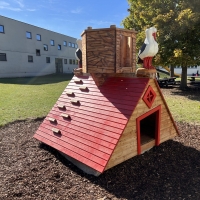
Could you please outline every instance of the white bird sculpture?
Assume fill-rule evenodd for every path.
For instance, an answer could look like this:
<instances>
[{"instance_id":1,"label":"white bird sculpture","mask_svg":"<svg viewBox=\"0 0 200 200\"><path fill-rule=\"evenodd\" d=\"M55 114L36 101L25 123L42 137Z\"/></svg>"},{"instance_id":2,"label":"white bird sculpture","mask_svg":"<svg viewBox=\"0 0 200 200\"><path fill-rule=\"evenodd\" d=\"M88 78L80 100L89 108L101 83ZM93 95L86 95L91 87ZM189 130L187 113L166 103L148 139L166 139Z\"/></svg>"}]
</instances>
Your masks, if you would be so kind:
<instances>
[{"instance_id":1,"label":"white bird sculpture","mask_svg":"<svg viewBox=\"0 0 200 200\"><path fill-rule=\"evenodd\" d=\"M138 56L138 63L143 63L143 67L147 69L154 69L154 67L152 65L152 61L153 57L157 54L158 50L158 43L156 41L156 35L157 29L154 27L150 27L152 28L146 29L145 34L146 32L146 37L144 42L141 48L140 49Z\"/></svg>"}]
</instances>

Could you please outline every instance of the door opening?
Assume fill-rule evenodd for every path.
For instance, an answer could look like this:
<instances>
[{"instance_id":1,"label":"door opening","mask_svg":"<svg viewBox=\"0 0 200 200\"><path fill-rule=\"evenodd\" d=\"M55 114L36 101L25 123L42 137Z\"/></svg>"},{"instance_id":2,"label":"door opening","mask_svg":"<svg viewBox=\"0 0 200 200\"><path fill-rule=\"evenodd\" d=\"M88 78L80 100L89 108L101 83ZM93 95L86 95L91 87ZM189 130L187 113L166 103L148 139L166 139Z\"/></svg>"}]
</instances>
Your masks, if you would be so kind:
<instances>
[{"instance_id":1,"label":"door opening","mask_svg":"<svg viewBox=\"0 0 200 200\"><path fill-rule=\"evenodd\" d=\"M160 141L160 126L161 110L161 106L157 106L157 107L144 114L136 119L137 129L137 143L138 155L141 154L141 151L144 151L156 145L157 146L159 145Z\"/></svg>"},{"instance_id":2,"label":"door opening","mask_svg":"<svg viewBox=\"0 0 200 200\"><path fill-rule=\"evenodd\" d=\"M61 58L55 58L55 59L56 73L60 74L58 73L63 73L63 59Z\"/></svg>"},{"instance_id":3,"label":"door opening","mask_svg":"<svg viewBox=\"0 0 200 200\"><path fill-rule=\"evenodd\" d=\"M140 121L140 126L141 144L142 145L149 142L150 141L154 140L156 135L156 115L157 113L155 112L151 114L145 118Z\"/></svg>"}]
</instances>

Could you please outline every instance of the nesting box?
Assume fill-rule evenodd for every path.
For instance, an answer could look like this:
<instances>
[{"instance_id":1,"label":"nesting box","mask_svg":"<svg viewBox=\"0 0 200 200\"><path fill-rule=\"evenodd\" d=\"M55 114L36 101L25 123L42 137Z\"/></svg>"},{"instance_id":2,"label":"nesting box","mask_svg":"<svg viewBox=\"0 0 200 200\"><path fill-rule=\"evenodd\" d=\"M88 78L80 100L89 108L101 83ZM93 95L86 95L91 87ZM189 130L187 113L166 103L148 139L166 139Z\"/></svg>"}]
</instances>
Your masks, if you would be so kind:
<instances>
[{"instance_id":1,"label":"nesting box","mask_svg":"<svg viewBox=\"0 0 200 200\"><path fill-rule=\"evenodd\" d=\"M84 73L135 73L136 63L136 31L117 28L115 25L111 25L110 28L100 29L93 29L89 26L82 34L82 68Z\"/></svg>"}]
</instances>

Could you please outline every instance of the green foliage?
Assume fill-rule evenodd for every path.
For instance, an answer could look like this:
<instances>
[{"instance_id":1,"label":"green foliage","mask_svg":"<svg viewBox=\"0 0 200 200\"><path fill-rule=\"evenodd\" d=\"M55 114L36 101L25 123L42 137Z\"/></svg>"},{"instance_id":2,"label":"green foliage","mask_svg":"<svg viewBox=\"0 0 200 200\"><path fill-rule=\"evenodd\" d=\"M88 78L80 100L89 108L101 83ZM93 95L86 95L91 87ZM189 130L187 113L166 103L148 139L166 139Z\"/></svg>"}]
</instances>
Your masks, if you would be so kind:
<instances>
[{"instance_id":1,"label":"green foliage","mask_svg":"<svg viewBox=\"0 0 200 200\"><path fill-rule=\"evenodd\" d=\"M68 83L72 77L71 75L52 75L48 76L29 78L18 78L4 79L0 79L0 89L1 93L0 98L0 126L4 125L10 122L17 120L23 120L27 118L33 118L42 117L46 116L61 94Z\"/></svg>"},{"instance_id":2,"label":"green foliage","mask_svg":"<svg viewBox=\"0 0 200 200\"><path fill-rule=\"evenodd\" d=\"M157 36L158 35L157 39L159 46L159 51L154 60L156 65L160 65L165 66L169 65L176 66L176 65L180 66L184 69L182 73L182 87L187 86L187 67L193 65L200 65L200 14L199 10L200 6L200 1L196 0L151 0L153 1L145 0L128 0L130 6L129 10L130 14L122 22L123 26L127 29L135 28L138 32L137 41L137 51L141 46L145 38L144 34L146 29L154 25L158 30Z\"/></svg>"}]
</instances>

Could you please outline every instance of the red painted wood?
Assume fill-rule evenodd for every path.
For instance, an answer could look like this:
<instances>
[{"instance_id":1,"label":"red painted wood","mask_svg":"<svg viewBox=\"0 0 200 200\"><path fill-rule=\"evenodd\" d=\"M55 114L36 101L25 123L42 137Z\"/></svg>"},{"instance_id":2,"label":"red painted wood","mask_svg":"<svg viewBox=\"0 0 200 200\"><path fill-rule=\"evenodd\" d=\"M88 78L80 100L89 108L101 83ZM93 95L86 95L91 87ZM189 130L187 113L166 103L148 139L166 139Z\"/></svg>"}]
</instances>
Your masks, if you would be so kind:
<instances>
[{"instance_id":1,"label":"red painted wood","mask_svg":"<svg viewBox=\"0 0 200 200\"><path fill-rule=\"evenodd\" d=\"M85 119L87 119L88 122L86 123L91 123L93 122L98 123L97 125L97 127L99 123L100 124L108 126L112 128L112 127L115 128L120 129L124 129L124 125L126 124L117 123L110 121L109 118L105 119L103 119L99 118L99 116L96 112L96 115L92 116L93 117L79 113L77 113L73 115L71 113L70 115L71 119L76 120L77 117L83 124ZM60 120L64 122L69 119L64 119L59 112L52 110L51 113L48 114L49 117L56 118L58 120ZM65 113L68 114L68 113L69 112ZM113 130L114 132L114 129Z\"/></svg>"},{"instance_id":2,"label":"red painted wood","mask_svg":"<svg viewBox=\"0 0 200 200\"><path fill-rule=\"evenodd\" d=\"M119 108L112 106L114 107L108 106L106 106L106 103L104 106L97 104L93 104L88 101L89 102L86 102L79 100L80 103L78 104L73 104L69 102L67 102L65 103L66 109L70 109L68 108L73 107L79 109L79 107L88 107L85 109L89 110L94 108L99 110L103 110L113 112L117 115L118 114L120 119L120 115L125 115L126 117L126 115L130 116L131 115L133 110L129 110L125 108ZM63 101L65 100L60 99L56 102L61 103L65 102Z\"/></svg>"},{"instance_id":3,"label":"red painted wood","mask_svg":"<svg viewBox=\"0 0 200 200\"><path fill-rule=\"evenodd\" d=\"M66 127L61 128L59 129L65 132L70 131L68 132L75 131L78 133L88 134L89 135L95 138L97 138L103 141L105 141L111 144L116 144L119 138L119 135L109 134L109 132L105 131L102 130L101 134L100 132L96 132L93 130L89 130L85 128L78 126L74 126L74 124L70 125L72 126L66 128ZM52 125L53 124L48 124L44 121L41 126L43 126L48 129L49 128L57 128Z\"/></svg>"},{"instance_id":4,"label":"red painted wood","mask_svg":"<svg viewBox=\"0 0 200 200\"><path fill-rule=\"evenodd\" d=\"M148 108L152 108L151 107L156 97L156 94L151 86L149 85L142 99L143 99L143 100L148 107ZM150 96L151 94L151 98Z\"/></svg>"},{"instance_id":5,"label":"red painted wood","mask_svg":"<svg viewBox=\"0 0 200 200\"><path fill-rule=\"evenodd\" d=\"M39 129L38 131L42 132L42 135L47 137L49 138L56 139L57 142L57 139L65 143L66 145L66 147L70 147L76 152L81 150L81 152L84 151L88 152L87 156L89 155L95 159L97 159L97 156L100 161L103 159L104 160L108 160L109 158L109 154L102 151L101 151L91 144L93 143L87 144L85 144L83 139L79 141L74 139L75 138L66 137L64 134L63 136L61 131L61 136L55 136L53 132L49 130L43 129ZM90 155L91 153L92 155ZM94 156L92 156L93 154ZM94 151L94 154L93 153Z\"/></svg>"},{"instance_id":6,"label":"red painted wood","mask_svg":"<svg viewBox=\"0 0 200 200\"><path fill-rule=\"evenodd\" d=\"M135 99L131 102L129 101L126 105L125 102L113 103L115 102L107 101L101 101L97 99L92 99L84 98L79 97L79 98L76 96L76 99L79 99L81 98L81 101L79 102L84 103L82 102L87 103L89 103L93 105L94 104L100 105L102 106L106 105L108 107L117 107L118 109L122 109L120 108L129 110L131 109L132 111L134 107L135 108L137 101ZM63 98L62 95L59 99L59 101L60 101L64 102L65 100L70 101L69 99L71 98ZM71 100L73 99L72 97Z\"/></svg>"},{"instance_id":7,"label":"red painted wood","mask_svg":"<svg viewBox=\"0 0 200 200\"><path fill-rule=\"evenodd\" d=\"M61 119L59 115L59 117L55 117L58 115L54 115L50 113L49 113L47 117L51 117L58 118L57 123L51 123L48 119L48 118L44 120L49 124L51 124L60 129L60 126L66 126L70 124L76 124L77 126L84 127L90 129L92 127L93 129L96 128L96 130L101 131L108 131L109 133L109 135L117 134L121 134L125 126L123 125L118 124L118 127L113 127L109 126L109 122L99 123L95 122L94 120L92 121L87 120L83 118L78 118L77 116L73 118L73 117L69 120L63 120L63 118ZM108 127L107 125L106 123L108 123Z\"/></svg>"},{"instance_id":8,"label":"red painted wood","mask_svg":"<svg viewBox=\"0 0 200 200\"><path fill-rule=\"evenodd\" d=\"M65 94L66 93L62 93L62 94L59 99L61 99L65 100L74 98L79 99L81 99L79 98L86 100L84 101L97 100L100 102L106 102L104 103L111 102L113 104L117 104L130 105L134 106L135 102L139 101L138 100L139 95L140 96L138 92L137 95L135 95L130 101L130 96L123 96L123 102L122 99L118 96L115 97L117 98L113 98L113 96L109 97L109 98L104 96L92 95L90 93L86 93L77 91L73 97Z\"/></svg>"},{"instance_id":9,"label":"red painted wood","mask_svg":"<svg viewBox=\"0 0 200 200\"><path fill-rule=\"evenodd\" d=\"M98 118L104 120L106 120L112 122L121 124L125 124L127 123L127 119L120 118L116 118L114 114L114 117L111 112L110 115L105 115L103 111L103 113L93 112L89 112L86 110L80 109L82 108L77 109L70 107L71 108L65 111L58 110L57 108L53 107L51 112L54 113L54 112L58 114L56 115L60 115L62 113L66 113L72 116L80 114L85 116L85 118L90 117L96 118L98 114Z\"/></svg>"},{"instance_id":10,"label":"red painted wood","mask_svg":"<svg viewBox=\"0 0 200 200\"><path fill-rule=\"evenodd\" d=\"M46 138L42 136L38 133L39 134L35 134L34 137L42 142L43 142L56 149L66 154L67 155L72 156L70 157L74 158L79 161L86 164L90 167L100 172L103 172L104 168L105 167L97 163L90 160L91 159L86 158L83 156L74 152L70 149L69 149L64 146L62 146L58 143L52 142L54 141L49 140L49 138Z\"/></svg>"},{"instance_id":11,"label":"red painted wood","mask_svg":"<svg viewBox=\"0 0 200 200\"><path fill-rule=\"evenodd\" d=\"M91 76L87 77L76 77L74 76L44 121L39 128L34 137L85 164L100 172L103 171L119 140L125 128L127 123L139 100L149 79L127 78L108 78L104 85L97 87ZM52 132L52 128L60 129L61 135L56 135ZM70 119L64 119L61 115L62 113L70 115ZM74 99L79 100L80 104L73 104L69 102ZM48 117L56 119L56 124L48 121ZM66 108L62 109L57 107L57 104L64 104ZM79 90L80 86L87 87L87 91ZM73 95L66 95L67 90L73 92ZM73 81L78 79L83 81L77 83Z\"/></svg>"},{"instance_id":12,"label":"red painted wood","mask_svg":"<svg viewBox=\"0 0 200 200\"><path fill-rule=\"evenodd\" d=\"M116 145L109 142L102 140L99 139L84 133L75 131L71 129L70 130L63 132L62 133L63 136L68 137L77 141L81 141L85 144L87 144L92 147L96 148L101 151L105 153L110 154L113 149L114 149L115 146ZM41 125L38 130L39 130L43 132L52 133L51 129L48 128L50 127L46 127Z\"/></svg>"}]
</instances>

